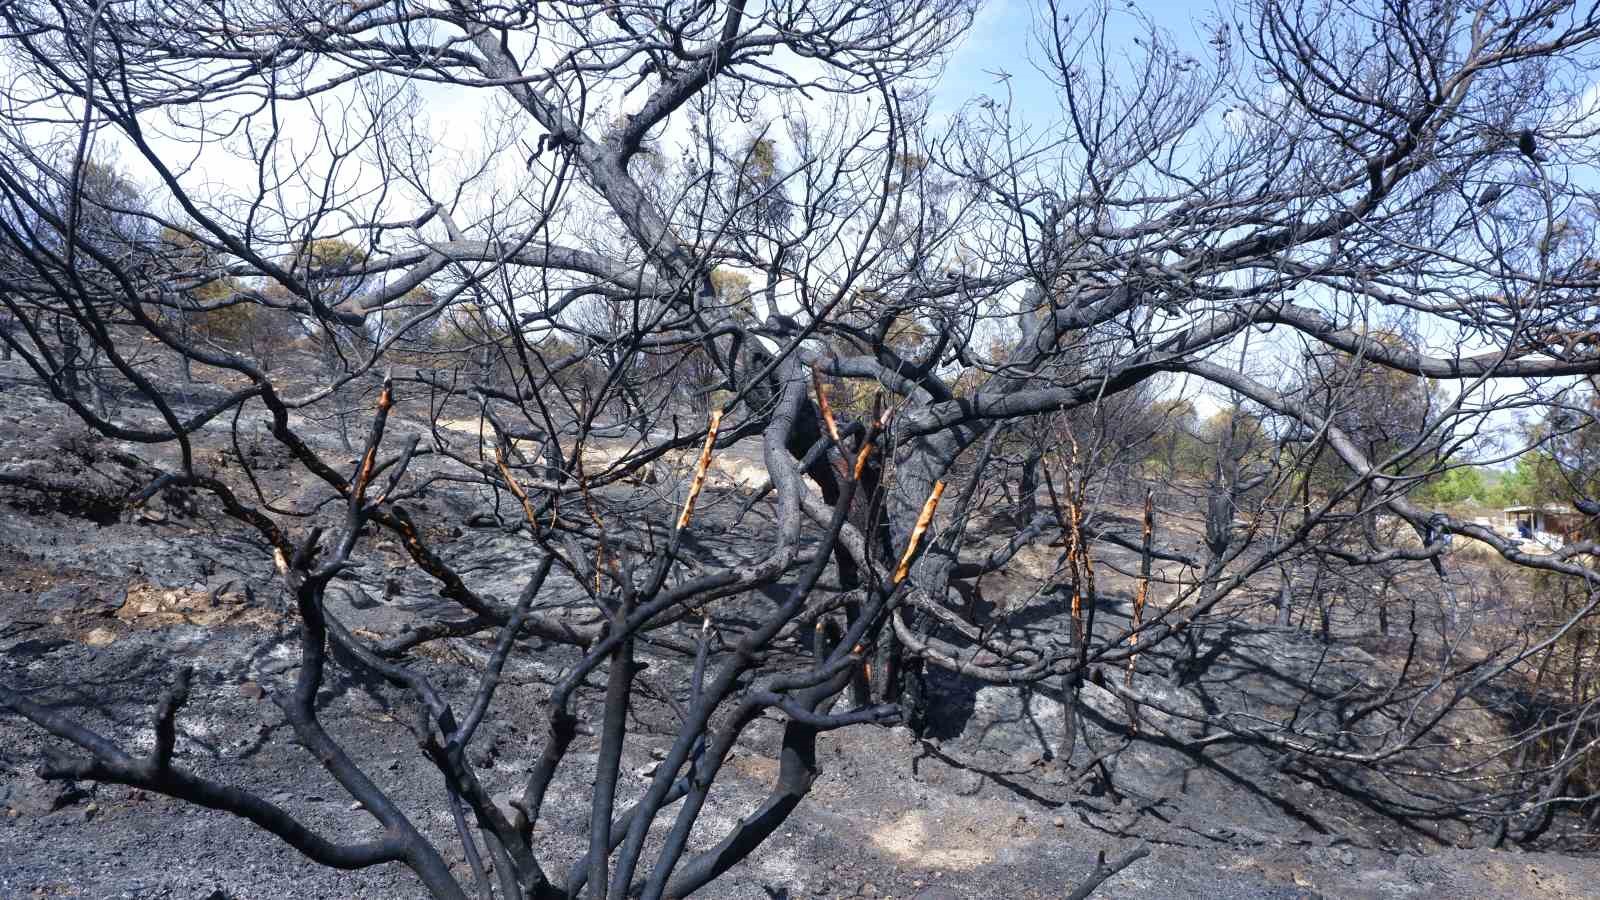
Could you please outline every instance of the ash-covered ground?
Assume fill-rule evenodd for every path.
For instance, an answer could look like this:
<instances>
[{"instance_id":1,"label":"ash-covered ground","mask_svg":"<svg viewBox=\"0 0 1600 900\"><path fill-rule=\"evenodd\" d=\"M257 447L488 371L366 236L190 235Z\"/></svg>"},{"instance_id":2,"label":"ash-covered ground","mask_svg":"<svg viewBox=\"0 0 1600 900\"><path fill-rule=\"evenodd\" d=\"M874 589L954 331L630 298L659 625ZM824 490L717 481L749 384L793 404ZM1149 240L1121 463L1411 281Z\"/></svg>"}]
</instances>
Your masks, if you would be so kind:
<instances>
[{"instance_id":1,"label":"ash-covered ground","mask_svg":"<svg viewBox=\"0 0 1600 900\"><path fill-rule=\"evenodd\" d=\"M1128 742L1120 702L1091 686L1084 691L1087 724L1074 760L1104 759L1081 778L1062 774L1048 757L1061 726L1061 706L1043 691L993 687L936 674L929 732L919 739L903 728L852 727L821 738L821 779L778 835L701 895L709 897L1060 898L1092 868L1099 852L1113 858L1146 843L1153 852L1102 886L1101 897L1597 897L1600 863L1584 856L1475 849L1479 837L1451 821L1404 822L1361 796L1386 786L1288 761L1281 754L1231 741L1185 745L1150 735ZM300 664L293 621L264 543L213 508L174 494L129 511L109 503L173 451L89 436L14 361L0 364L0 472L29 478L33 486L0 486L0 678L139 751L151 747L154 703L181 665L195 669L191 700L179 719L178 764L272 798L324 834L357 839L378 829L295 740L269 695L288 689ZM47 754L77 752L19 717L0 714L0 897L346 898L424 896L412 873L397 864L351 873L319 867L244 820L122 786L44 782L33 771ZM1175 707L1270 710L1300 701L1313 670L1326 691L1365 678L1390 649L1378 638L1331 641L1245 617L1201 636L1202 673L1166 690ZM441 786L416 745L407 697L334 666L320 700L325 722L375 780L442 846L455 847ZM470 749L494 793L518 788L544 740L543 698L577 651L529 639L514 654L493 718ZM532 565L526 538L496 524L487 498L441 485L415 512L443 553L485 593L508 597ZM376 535L361 546L359 567L335 583L329 610L359 634L387 636L444 611L432 585L391 542ZM687 665L679 655L646 650L620 802L642 793L658 753L670 744ZM702 847L759 804L773 783L781 722L774 713L754 726L720 781L694 839ZM548 868L560 873L583 853L597 738L578 737L536 833ZM762 511L733 520L749 486L733 460L701 504L696 552L731 559L756 553ZM279 505L312 513L318 485L292 468L258 421L242 423L243 451L276 480ZM470 696L488 638L433 644L416 662L459 705ZM1047 605L1010 614L1008 628L1059 629L1059 611ZM1108 629L1128 616L1127 595L1108 574L1101 620ZM197 453L220 461L233 449L225 427L197 440ZM771 601L762 594L726 601L717 615L736 618ZM989 602L1023 590L1021 571L985 585ZM297 422L329 454L340 456L327 423ZM548 588L551 605L579 593L556 578ZM153 414L130 399L118 415L132 422ZM1106 563L1132 570L1133 554L1106 549ZM779 645L797 667L808 664L800 642ZM394 428L422 429L401 404ZM196 406L219 386L196 386ZM580 698L593 709L600 686Z\"/></svg>"}]
</instances>

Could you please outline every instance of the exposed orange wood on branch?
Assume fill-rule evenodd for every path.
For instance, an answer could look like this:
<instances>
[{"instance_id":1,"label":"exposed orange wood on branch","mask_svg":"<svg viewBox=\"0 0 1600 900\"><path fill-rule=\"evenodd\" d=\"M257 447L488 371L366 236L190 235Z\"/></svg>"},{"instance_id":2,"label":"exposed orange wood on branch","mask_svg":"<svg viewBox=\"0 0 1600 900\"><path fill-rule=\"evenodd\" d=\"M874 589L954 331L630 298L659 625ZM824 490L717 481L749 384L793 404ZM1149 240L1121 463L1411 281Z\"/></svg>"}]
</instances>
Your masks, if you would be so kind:
<instances>
[{"instance_id":1,"label":"exposed orange wood on branch","mask_svg":"<svg viewBox=\"0 0 1600 900\"><path fill-rule=\"evenodd\" d=\"M1091 550L1082 533L1083 509L1078 497L1069 497L1068 502L1072 519L1073 541L1078 551L1078 560L1083 576L1084 591L1075 591L1074 600L1074 615L1078 615L1081 605L1081 597L1085 593L1093 597L1096 593L1094 564Z\"/></svg>"},{"instance_id":2,"label":"exposed orange wood on branch","mask_svg":"<svg viewBox=\"0 0 1600 900\"><path fill-rule=\"evenodd\" d=\"M506 463L502 447L497 445L495 449L495 458L496 464L510 491L519 501L523 509L526 519L532 528L537 532L539 527L538 522L529 497L526 491L519 483Z\"/></svg>"},{"instance_id":3,"label":"exposed orange wood on branch","mask_svg":"<svg viewBox=\"0 0 1600 900\"><path fill-rule=\"evenodd\" d=\"M1134 600L1132 626L1134 633L1130 635L1130 644L1138 645L1138 630L1142 624L1143 611L1147 602L1151 573L1151 552L1153 533L1153 492L1147 490L1143 511L1141 569ZM1131 683L1137 656L1137 652L1130 656L1126 680Z\"/></svg>"},{"instance_id":4,"label":"exposed orange wood on branch","mask_svg":"<svg viewBox=\"0 0 1600 900\"><path fill-rule=\"evenodd\" d=\"M359 505L364 498L365 491L375 469L378 448L375 441L365 452L359 468L353 490L355 502ZM386 414L393 405L391 384L386 381L380 393L377 403L378 415Z\"/></svg>"},{"instance_id":5,"label":"exposed orange wood on branch","mask_svg":"<svg viewBox=\"0 0 1600 900\"><path fill-rule=\"evenodd\" d=\"M609 539L604 523L595 506L589 490L586 472L584 470L581 442L574 454L576 479L583 503L598 532L598 543L596 549L595 594L601 593L602 587L601 577L609 555Z\"/></svg>"},{"instance_id":6,"label":"exposed orange wood on branch","mask_svg":"<svg viewBox=\"0 0 1600 900\"><path fill-rule=\"evenodd\" d=\"M827 395L826 386L822 381L819 374L814 369L812 373L813 385L819 408L829 435L836 446L840 445L841 441L836 421Z\"/></svg>"},{"instance_id":7,"label":"exposed orange wood on branch","mask_svg":"<svg viewBox=\"0 0 1600 900\"><path fill-rule=\"evenodd\" d=\"M1082 582L1079 571L1082 552L1081 539L1081 517L1080 508L1069 492L1066 497L1069 531L1068 567L1073 581L1073 591L1071 601L1071 614L1075 628L1081 628L1081 618Z\"/></svg>"},{"instance_id":8,"label":"exposed orange wood on branch","mask_svg":"<svg viewBox=\"0 0 1600 900\"><path fill-rule=\"evenodd\" d=\"M875 423L875 427L870 427L856 458L852 474L853 479L859 481L870 456L876 434L886 432L893 412L892 408L882 409L882 394L878 393L873 400L873 408L871 418Z\"/></svg>"},{"instance_id":9,"label":"exposed orange wood on branch","mask_svg":"<svg viewBox=\"0 0 1600 900\"><path fill-rule=\"evenodd\" d=\"M873 445L871 441L864 442L857 455L853 470L853 479L859 481L871 452Z\"/></svg>"},{"instance_id":10,"label":"exposed orange wood on branch","mask_svg":"<svg viewBox=\"0 0 1600 900\"><path fill-rule=\"evenodd\" d=\"M676 524L677 531L685 528L690 520L697 499L703 488L723 414L720 408L711 413L706 438L697 462L687 498Z\"/></svg>"},{"instance_id":11,"label":"exposed orange wood on branch","mask_svg":"<svg viewBox=\"0 0 1600 900\"><path fill-rule=\"evenodd\" d=\"M893 584L898 586L908 575L913 557L932 520L935 511L945 489L945 482L937 481L924 504L915 525L906 548L894 573Z\"/></svg>"},{"instance_id":12,"label":"exposed orange wood on branch","mask_svg":"<svg viewBox=\"0 0 1600 900\"><path fill-rule=\"evenodd\" d=\"M1083 579L1088 595L1093 598L1096 594L1094 566L1091 549L1082 534L1083 509L1082 502L1087 493L1088 465L1080 465L1080 453L1077 438L1069 432L1073 466L1079 470L1079 476L1076 484L1068 498L1071 509L1074 540L1079 550L1079 559L1083 572Z\"/></svg>"},{"instance_id":13,"label":"exposed orange wood on branch","mask_svg":"<svg viewBox=\"0 0 1600 900\"><path fill-rule=\"evenodd\" d=\"M1073 474L1078 458L1078 446L1075 437L1069 436L1071 457L1061 462L1063 476L1062 497L1058 498L1052 486L1051 493L1058 517L1065 528L1068 545L1067 563L1069 576L1072 580L1071 614L1075 638L1081 642L1083 638L1082 603L1085 588L1093 593L1093 567L1089 549L1083 539L1082 526L1083 514L1081 500L1086 485L1082 478L1074 479ZM1063 498L1065 509L1061 509Z\"/></svg>"}]
</instances>

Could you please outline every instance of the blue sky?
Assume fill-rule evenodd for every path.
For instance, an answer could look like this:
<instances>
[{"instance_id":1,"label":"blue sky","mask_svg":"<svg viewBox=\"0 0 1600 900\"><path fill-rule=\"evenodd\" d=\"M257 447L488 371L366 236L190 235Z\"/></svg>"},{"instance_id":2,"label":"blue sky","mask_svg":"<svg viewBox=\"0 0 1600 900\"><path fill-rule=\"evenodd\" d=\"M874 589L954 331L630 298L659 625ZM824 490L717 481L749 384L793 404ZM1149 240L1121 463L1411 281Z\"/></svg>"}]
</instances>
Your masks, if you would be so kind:
<instances>
[{"instance_id":1,"label":"blue sky","mask_svg":"<svg viewBox=\"0 0 1600 900\"><path fill-rule=\"evenodd\" d=\"M1001 100L1005 91L990 72L1008 72L1016 110L1033 124L1042 124L1056 116L1057 104L1056 89L1037 68L1038 49L1033 35L1040 15L1048 15L1046 4L1032 0L992 0L982 5L971 28L960 41L935 92L934 110L939 113L952 112L974 96L987 93ZM1211 3L1149 2L1124 2L1114 6L1108 18L1106 45L1108 54L1142 52L1132 40L1145 34L1151 24L1165 31L1176 46L1203 58L1208 35L1204 24L1217 19L1217 6ZM1064 0L1060 8L1076 17L1080 9L1086 23L1092 11L1086 3L1080 7Z\"/></svg>"},{"instance_id":2,"label":"blue sky","mask_svg":"<svg viewBox=\"0 0 1600 900\"><path fill-rule=\"evenodd\" d=\"M936 119L956 113L966 103L985 94L1003 102L1009 86L1015 118L1036 129L1047 128L1062 120L1058 89L1039 69L1040 50L1035 35L1041 15L1049 15L1045 4L1036 0L991 0L981 7L969 31L961 38L933 92L932 110ZM1209 55L1207 22L1217 21L1217 7L1210 3L1152 2L1119 3L1108 13L1105 52L1114 59L1120 56L1137 57L1146 51L1133 41L1146 36L1152 26L1165 31L1165 39L1178 48L1203 59ZM1198 403L1205 415L1222 406L1212 397L1194 395L1197 385L1186 380L1171 387ZM1064 0L1060 9L1083 19L1083 27L1090 27L1092 10L1088 5L1075 6ZM1005 85L998 81L1000 71L1010 76Z\"/></svg>"},{"instance_id":3,"label":"blue sky","mask_svg":"<svg viewBox=\"0 0 1600 900\"><path fill-rule=\"evenodd\" d=\"M1053 127L1062 120L1057 88L1038 69L1040 52L1034 32L1040 27L1039 16L1049 14L1043 0L992 0L981 7L969 31L957 45L933 93L932 110L937 120L956 113L963 105L984 94L1003 102L1008 87L1013 101L1013 117L1036 131ZM1146 49L1134 43L1156 27L1172 47L1204 60L1214 55L1207 43L1218 18L1235 16L1233 4L1164 2L1124 2L1116 3L1108 15L1105 51L1112 61L1142 56ZM1081 21L1084 28L1092 27L1093 9L1087 5L1073 6L1069 0L1062 0L1061 9ZM1195 397L1205 414L1220 405L1214 397ZM1492 417L1495 428L1515 425L1510 414ZM1008 84L1000 84L995 73L1009 74ZM1196 386L1189 384L1178 389L1188 393Z\"/></svg>"}]
</instances>

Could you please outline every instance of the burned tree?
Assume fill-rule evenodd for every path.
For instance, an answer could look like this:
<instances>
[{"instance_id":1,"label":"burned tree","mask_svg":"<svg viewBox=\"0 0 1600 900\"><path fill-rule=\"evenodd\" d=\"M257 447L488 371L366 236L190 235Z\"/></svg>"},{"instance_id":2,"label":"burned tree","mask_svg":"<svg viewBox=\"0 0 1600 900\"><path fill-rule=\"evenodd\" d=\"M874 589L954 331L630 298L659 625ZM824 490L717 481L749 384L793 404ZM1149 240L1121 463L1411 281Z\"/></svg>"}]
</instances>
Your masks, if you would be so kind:
<instances>
[{"instance_id":1,"label":"burned tree","mask_svg":"<svg viewBox=\"0 0 1600 900\"><path fill-rule=\"evenodd\" d=\"M1207 661L1202 635L1250 618L1247 602L1300 560L1361 570L1438 558L1448 532L1516 566L1595 583L1588 547L1536 556L1490 528L1441 515L1410 495L1499 410L1549 402L1541 382L1600 373L1595 344L1562 338L1590 326L1597 257L1564 218L1592 198L1573 167L1592 162L1593 111L1576 102L1600 21L1572 4L1529 3L1490 16L1438 5L1256 3L1213 31L1204 60L1152 28L1137 58L1106 48L1109 11L1075 20L1049 3L1033 40L1060 104L1056 126L1038 132L994 98L936 123L918 87L973 15L966 3L653 4L86 4L7 4L5 64L27 75L0 114L0 305L16 322L5 343L85 423L115 441L176 448L175 461L128 500L191 489L255 534L299 629L300 673L272 694L298 739L378 823L374 839L336 844L261 797L188 773L175 759L188 675L155 705L153 752L141 756L8 684L0 702L90 755L49 772L137 785L245 817L327 866L408 865L436 896L685 896L760 848L804 797L816 772L817 734L844 726L928 719L930 673L1116 699L1127 731L1193 748L1229 741L1388 777L1444 770L1429 737L1478 688L1523 677L1600 605L1591 589L1561 620L1480 646L1447 633L1436 665L1413 649L1381 678L1270 711L1181 707L1171 698ZM404 693L468 871L451 871L437 844L320 723L319 690L335 667ZM1112 507L1136 500L1160 393L1198 382L1250 409L1214 435L1201 541L1182 546L1153 537L1169 510L1120 521ZM538 760L504 806L468 749L495 709L503 676L535 639L570 651L544 708ZM329 611L336 584L383 536L450 610L385 634L360 632ZM1304 356L1453 385L1400 440L1366 441L1347 415L1363 383L1329 378L1321 395L1285 375ZM1594 802L1511 777L1502 743L1450 768L1450 790L1420 790L1411 811L1503 819ZM691 852L691 835L741 734L767 711L785 720L771 796L706 847ZM314 340L319 374L302 383L238 345L200 340L171 322L239 306L294 318ZM535 835L547 794L580 730L598 740L584 852L558 873ZM1042 545L1060 551L1029 602L1063 606L1055 633L1011 631L956 591ZM637 701L666 659L688 674L662 693L676 718L671 748L631 808L617 788ZM513 537L526 558L506 572L473 570L438 540L431 490L467 505L462 520ZM114 145L147 194L136 209L97 196L81 175L90 144ZM82 227L96 207L196 249L151 261ZM425 672L424 650L476 640L491 647L455 700ZM311 485L290 504L233 437L253 424ZM483 130L466 149L427 128L422 112L438 97L481 107ZM65 379L84 349L139 412L84 402ZM1139 600L1125 613L1095 582L1113 547L1138 553ZM998 536L974 527L1005 463L1020 464L1017 512ZM225 374L201 401L177 397L158 372L181 362ZM1348 540L1370 512L1422 530L1423 539ZM236 475L195 459L198 435L229 434ZM707 485L715 465L741 455L759 476L735 490ZM1545 163L1505 152L1504 135L1536 121ZM709 508L752 541L730 548L695 530ZM1372 325L1413 319L1417 341L1384 341ZM1546 724L1513 724L1510 746L1541 741ZM1587 747L1575 740L1553 770L1572 772ZM1130 488L1119 502L1098 480L1111 471ZM320 419L338 424L335 447L311 434ZM291 116L314 140L294 141L279 126ZM372 410L364 445L347 427ZM1485 210L1482 191L1516 183Z\"/></svg>"}]
</instances>

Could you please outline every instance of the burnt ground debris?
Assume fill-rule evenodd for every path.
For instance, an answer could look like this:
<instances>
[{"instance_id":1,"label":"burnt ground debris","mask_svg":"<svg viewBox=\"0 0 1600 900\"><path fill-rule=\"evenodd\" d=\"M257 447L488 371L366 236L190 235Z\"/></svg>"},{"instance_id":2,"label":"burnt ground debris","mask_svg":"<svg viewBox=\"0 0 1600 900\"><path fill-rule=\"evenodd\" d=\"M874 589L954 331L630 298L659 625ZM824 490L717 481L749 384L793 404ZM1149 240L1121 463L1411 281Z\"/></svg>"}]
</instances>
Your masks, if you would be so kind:
<instances>
[{"instance_id":1,"label":"burnt ground debris","mask_svg":"<svg viewBox=\"0 0 1600 900\"><path fill-rule=\"evenodd\" d=\"M820 781L777 837L700 895L712 897L1054 897L1085 877L1102 851L1112 858L1147 844L1152 855L1105 882L1101 896L1173 896L1199 891L1224 897L1585 896L1597 865L1583 856L1457 847L1476 838L1450 822L1409 819L1394 786L1260 747L1226 741L1189 747L1148 733L1130 740L1119 700L1086 686L1072 767L1051 759L1063 707L1047 689L985 685L935 672L928 730L919 739L904 728L854 727L822 736ZM195 667L193 696L179 721L178 758L197 772L254 790L329 833L366 829L371 821L305 754L266 695L286 689L297 667L290 616L264 545L231 521L177 494L124 510L115 502L136 483L146 449L88 436L13 367L3 374L9 402L0 423L0 532L0 664L6 680L137 747L149 745L151 706L180 664ZM45 782L34 773L41 757L66 749L15 715L0 717L0 889L7 896L152 897L423 897L413 874L396 864L349 873L319 867L245 821L138 790L105 784ZM1234 624L1206 629L1194 677L1162 680L1173 646L1148 654L1140 674L1175 707L1267 709L1301 701L1312 682L1329 697L1322 714L1336 715L1340 686L1357 683L1384 648L1378 638L1320 640L1308 629L1275 627L1243 613ZM425 830L449 830L434 773L422 762L398 692L336 669L317 701L330 727ZM513 656L501 698L507 709L469 748L497 792L508 791L536 754L542 734L538 702L576 651L528 638ZM334 583L329 606L352 628L383 636L442 611L428 584L379 538L362 564ZM458 522L441 535L454 563L503 593L531 566L481 496L441 487L431 502ZM672 696L686 680L683 657L645 645L634 727L646 740L626 750L623 798L639 793L672 731ZM751 729L706 820L710 831L748 812L769 789L779 725L772 714ZM585 846L587 791L598 739L580 735L543 823L545 844L576 860ZM741 529L733 519L744 492L734 484L715 486L706 500L699 552L738 557ZM487 657L486 642L462 638L429 646L420 663L459 702L471 690L448 663ZM1063 612L1048 600L1017 612L990 611L998 628L1059 629ZM1103 628L1129 616L1129 598L1112 587L1102 597ZM719 614L737 620L740 603L770 603L760 593L728 600ZM793 638L779 648L805 666L804 643ZM253 458L282 467L263 440ZM97 502L63 499L62 486Z\"/></svg>"}]
</instances>

